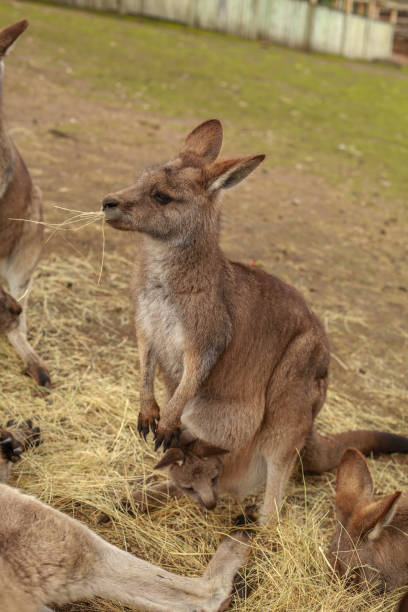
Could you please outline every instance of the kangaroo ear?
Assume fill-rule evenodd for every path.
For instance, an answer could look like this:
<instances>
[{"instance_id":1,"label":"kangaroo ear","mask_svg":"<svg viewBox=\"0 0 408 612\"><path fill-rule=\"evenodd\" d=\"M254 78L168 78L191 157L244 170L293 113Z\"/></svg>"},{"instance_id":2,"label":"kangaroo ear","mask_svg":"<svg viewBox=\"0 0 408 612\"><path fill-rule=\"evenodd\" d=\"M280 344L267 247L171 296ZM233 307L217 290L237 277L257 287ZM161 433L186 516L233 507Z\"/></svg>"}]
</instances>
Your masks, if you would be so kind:
<instances>
[{"instance_id":1,"label":"kangaroo ear","mask_svg":"<svg viewBox=\"0 0 408 612\"><path fill-rule=\"evenodd\" d=\"M264 154L254 156L220 161L211 164L207 169L207 188L210 192L214 192L220 189L227 189L236 185L248 176L265 158Z\"/></svg>"},{"instance_id":2,"label":"kangaroo ear","mask_svg":"<svg viewBox=\"0 0 408 612\"><path fill-rule=\"evenodd\" d=\"M363 500L371 500L374 490L374 484L366 461L363 455L357 449L349 448L344 451L337 470L336 491L336 509L339 520L343 522L351 515L356 505Z\"/></svg>"},{"instance_id":3,"label":"kangaroo ear","mask_svg":"<svg viewBox=\"0 0 408 612\"><path fill-rule=\"evenodd\" d=\"M218 119L213 119L205 122L196 127L187 137L183 148L180 153L180 157L198 157L206 164L213 162L218 156L222 145L223 135L222 125Z\"/></svg>"},{"instance_id":4,"label":"kangaroo ear","mask_svg":"<svg viewBox=\"0 0 408 612\"><path fill-rule=\"evenodd\" d=\"M369 540L374 541L379 537L384 527L391 522L397 509L397 506L401 495L401 491L397 491L397 492L380 500L367 505L361 512L362 526L362 533L366 533L369 532L367 536Z\"/></svg>"},{"instance_id":5,"label":"kangaroo ear","mask_svg":"<svg viewBox=\"0 0 408 612\"><path fill-rule=\"evenodd\" d=\"M0 31L0 58L6 55L12 45L15 41L20 35L28 26L28 20L22 20L1 30Z\"/></svg>"},{"instance_id":6,"label":"kangaroo ear","mask_svg":"<svg viewBox=\"0 0 408 612\"><path fill-rule=\"evenodd\" d=\"M197 457L202 458L213 456L221 455L229 453L229 450L228 450L212 445L201 440L197 440L189 446L189 452Z\"/></svg>"},{"instance_id":7,"label":"kangaroo ear","mask_svg":"<svg viewBox=\"0 0 408 612\"><path fill-rule=\"evenodd\" d=\"M182 462L183 464L185 457L185 452L180 448L169 448L165 453L161 459L154 467L154 469L162 469L171 465L175 463Z\"/></svg>"}]
</instances>

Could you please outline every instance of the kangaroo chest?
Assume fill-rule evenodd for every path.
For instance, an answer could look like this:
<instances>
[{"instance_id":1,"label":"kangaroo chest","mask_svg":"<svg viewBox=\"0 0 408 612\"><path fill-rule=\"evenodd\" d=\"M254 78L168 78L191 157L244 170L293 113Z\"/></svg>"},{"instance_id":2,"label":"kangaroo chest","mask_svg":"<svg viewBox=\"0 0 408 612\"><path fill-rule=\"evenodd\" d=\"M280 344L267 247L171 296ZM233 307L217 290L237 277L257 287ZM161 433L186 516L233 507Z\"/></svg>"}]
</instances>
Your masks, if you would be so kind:
<instances>
[{"instance_id":1,"label":"kangaroo chest","mask_svg":"<svg viewBox=\"0 0 408 612\"><path fill-rule=\"evenodd\" d=\"M161 368L174 382L178 383L182 375L183 369L183 356L185 348L185 334L177 306L169 293L163 285L158 285L154 287L147 287L138 294L137 301L137 323L153 348L155 356Z\"/></svg>"}]
</instances>

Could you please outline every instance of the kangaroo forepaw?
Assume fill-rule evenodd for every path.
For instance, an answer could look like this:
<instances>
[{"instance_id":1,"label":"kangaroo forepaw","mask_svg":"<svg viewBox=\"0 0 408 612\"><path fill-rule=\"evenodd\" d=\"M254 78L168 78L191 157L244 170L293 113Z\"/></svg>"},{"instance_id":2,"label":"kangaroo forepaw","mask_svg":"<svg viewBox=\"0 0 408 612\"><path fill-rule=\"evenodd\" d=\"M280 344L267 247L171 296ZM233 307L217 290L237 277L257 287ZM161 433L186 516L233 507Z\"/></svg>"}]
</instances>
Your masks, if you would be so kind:
<instances>
[{"instance_id":1,"label":"kangaroo forepaw","mask_svg":"<svg viewBox=\"0 0 408 612\"><path fill-rule=\"evenodd\" d=\"M18 424L13 420L9 420L6 425L8 431L6 432L19 442L22 446L24 451L31 447L36 447L40 445L42 441L41 436L41 432L39 427L34 427L31 418L20 424Z\"/></svg>"},{"instance_id":2,"label":"kangaroo forepaw","mask_svg":"<svg viewBox=\"0 0 408 612\"><path fill-rule=\"evenodd\" d=\"M180 426L179 426L173 430L161 429L159 424L159 427L155 433L154 437L155 441L155 452L163 445L163 450L164 452L174 443L176 446L178 443L180 438L181 430Z\"/></svg>"},{"instance_id":3,"label":"kangaroo forepaw","mask_svg":"<svg viewBox=\"0 0 408 612\"><path fill-rule=\"evenodd\" d=\"M138 428L139 435L144 437L144 440L146 440L150 430L152 431L154 438L155 438L158 425L157 424L158 418L150 415L146 416L139 413L137 430Z\"/></svg>"},{"instance_id":4,"label":"kangaroo forepaw","mask_svg":"<svg viewBox=\"0 0 408 612\"><path fill-rule=\"evenodd\" d=\"M0 451L5 459L13 463L17 462L24 451L23 444L19 441L8 431L4 430L0 430Z\"/></svg>"}]
</instances>

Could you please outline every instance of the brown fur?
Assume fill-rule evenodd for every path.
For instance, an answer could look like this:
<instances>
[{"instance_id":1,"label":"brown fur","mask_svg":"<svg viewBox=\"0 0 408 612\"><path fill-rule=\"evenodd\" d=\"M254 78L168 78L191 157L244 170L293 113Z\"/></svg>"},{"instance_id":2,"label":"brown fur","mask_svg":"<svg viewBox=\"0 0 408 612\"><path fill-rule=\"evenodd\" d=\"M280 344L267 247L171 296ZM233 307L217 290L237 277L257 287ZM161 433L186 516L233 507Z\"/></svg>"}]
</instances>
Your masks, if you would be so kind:
<instances>
[{"instance_id":1,"label":"brown fur","mask_svg":"<svg viewBox=\"0 0 408 612\"><path fill-rule=\"evenodd\" d=\"M406 594L401 600L399 604L398 611L399 612L408 612L408 594Z\"/></svg>"},{"instance_id":2,"label":"brown fur","mask_svg":"<svg viewBox=\"0 0 408 612\"><path fill-rule=\"evenodd\" d=\"M232 538L224 538L202 577L198 578L188 578L175 575L121 550L108 543L79 522L29 496L25 495L5 484L0 484L0 606L2 612L45 612L47 604L63 605L77 600L100 596L119 601L142 610L161 612L206 612L227 610L234 576L241 565L245 563L249 553L249 538L243 531L235 531ZM4 483L8 477L12 453L21 454L23 446L10 432L0 429L0 478ZM4 440L10 453L5 453Z\"/></svg>"},{"instance_id":3,"label":"brown fur","mask_svg":"<svg viewBox=\"0 0 408 612\"><path fill-rule=\"evenodd\" d=\"M3 59L13 43L29 24L25 20L0 30L0 276L7 284L11 295L20 302L23 310L16 327L7 332L8 338L25 364L26 370L39 384L49 386L51 381L44 365L27 340L25 313L27 301L31 286L31 279L41 252L43 230L40 224L11 220L15 219L28 219L36 221L42 221L42 206L40 192L33 184L23 160L8 134L5 126L2 108L2 81Z\"/></svg>"},{"instance_id":4,"label":"brown fur","mask_svg":"<svg viewBox=\"0 0 408 612\"><path fill-rule=\"evenodd\" d=\"M344 453L337 470L336 499L336 513L339 524L330 544L329 557L337 572L341 575L349 573L356 583L371 582L381 590L408 585L408 494L399 492L377 499L374 495L374 484L365 458L357 449L349 448Z\"/></svg>"},{"instance_id":5,"label":"brown fur","mask_svg":"<svg viewBox=\"0 0 408 612\"><path fill-rule=\"evenodd\" d=\"M187 137L185 145L176 160L144 171L135 185L106 197L103 206L107 222L115 228L140 233L132 288L141 375L139 430L145 435L152 429L156 437L156 448L163 442L165 448L176 439L182 424L196 437L231 452L221 457L222 469L218 482L218 491L244 497L266 481L266 491L262 514L264 521L280 508L284 489L299 452L304 448L305 467L315 472L335 466L343 449L349 445L348 438L323 438L314 431L313 422L325 400L328 377L329 355L328 341L322 325L297 290L262 270L228 260L219 247L220 192L242 181L264 159L263 155L216 161L222 142L222 127L218 120L210 120L199 126ZM160 410L154 397L153 384L156 364L160 369L169 399ZM360 432L357 444L366 448L367 432Z\"/></svg>"},{"instance_id":6,"label":"brown fur","mask_svg":"<svg viewBox=\"0 0 408 612\"><path fill-rule=\"evenodd\" d=\"M0 333L6 333L10 331L18 326L19 317L22 311L22 307L20 305L10 294L5 291L0 287Z\"/></svg>"}]
</instances>

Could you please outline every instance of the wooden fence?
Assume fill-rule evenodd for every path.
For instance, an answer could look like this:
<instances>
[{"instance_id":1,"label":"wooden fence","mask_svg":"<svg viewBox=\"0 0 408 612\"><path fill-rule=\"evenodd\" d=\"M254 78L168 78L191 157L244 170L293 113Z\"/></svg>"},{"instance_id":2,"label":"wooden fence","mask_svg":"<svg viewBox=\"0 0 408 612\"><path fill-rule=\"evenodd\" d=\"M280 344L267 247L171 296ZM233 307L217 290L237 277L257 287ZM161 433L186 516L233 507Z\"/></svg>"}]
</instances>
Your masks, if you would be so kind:
<instances>
[{"instance_id":1,"label":"wooden fence","mask_svg":"<svg viewBox=\"0 0 408 612\"><path fill-rule=\"evenodd\" d=\"M339 10L316 4L316 0L223 0L53 0L58 4L153 17L174 21L206 29L230 33L250 38L260 38L280 43L288 46L342 55L351 58L378 59L391 57L394 25L375 18L353 14L350 9L353 0L346 1L346 10Z\"/></svg>"}]
</instances>

